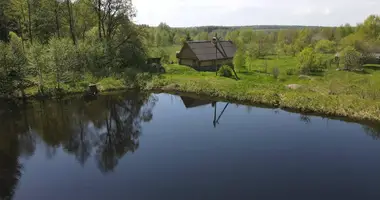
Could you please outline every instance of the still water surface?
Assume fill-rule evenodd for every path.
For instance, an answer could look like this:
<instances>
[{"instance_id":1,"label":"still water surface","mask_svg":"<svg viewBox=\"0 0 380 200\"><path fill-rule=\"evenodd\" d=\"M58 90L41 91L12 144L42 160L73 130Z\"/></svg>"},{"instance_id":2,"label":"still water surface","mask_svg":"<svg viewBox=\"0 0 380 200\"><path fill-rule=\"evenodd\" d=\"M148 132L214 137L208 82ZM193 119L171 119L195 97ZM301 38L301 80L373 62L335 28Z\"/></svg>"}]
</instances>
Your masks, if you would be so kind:
<instances>
[{"instance_id":1,"label":"still water surface","mask_svg":"<svg viewBox=\"0 0 380 200\"><path fill-rule=\"evenodd\" d=\"M49 200L98 199L179 199L354 199L380 199L380 140L380 125L366 125L292 113L277 109L260 108L205 100L190 97L165 94L144 94L125 93L115 95L101 96L94 100L72 99L59 102L55 101L34 102L20 108L9 104L0 104L0 199L28 200L33 199Z\"/></svg>"}]
</instances>

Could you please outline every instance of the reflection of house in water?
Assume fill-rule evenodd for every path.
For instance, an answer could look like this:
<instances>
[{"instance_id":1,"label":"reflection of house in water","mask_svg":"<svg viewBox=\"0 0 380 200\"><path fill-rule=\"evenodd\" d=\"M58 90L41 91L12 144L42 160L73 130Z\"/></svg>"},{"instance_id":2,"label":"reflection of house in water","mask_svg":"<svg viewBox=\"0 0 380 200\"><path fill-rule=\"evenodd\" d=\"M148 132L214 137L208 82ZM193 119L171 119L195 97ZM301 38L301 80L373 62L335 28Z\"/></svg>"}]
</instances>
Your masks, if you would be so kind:
<instances>
[{"instance_id":1,"label":"reflection of house in water","mask_svg":"<svg viewBox=\"0 0 380 200\"><path fill-rule=\"evenodd\" d=\"M214 102L210 100L201 99L197 99L190 97L185 96L181 96L181 98L186 108L192 108L206 105L211 104Z\"/></svg>"},{"instance_id":2,"label":"reflection of house in water","mask_svg":"<svg viewBox=\"0 0 380 200\"><path fill-rule=\"evenodd\" d=\"M187 109L192 108L203 106L210 104L211 104L214 109L214 113L213 124L215 128L217 123L218 125L219 123L219 121L229 104L230 103L226 103L226 104L221 112L217 118L217 103L219 102L203 99L199 99L186 96L181 96L181 98L184 104ZM220 101L219 103L221 103Z\"/></svg>"}]
</instances>

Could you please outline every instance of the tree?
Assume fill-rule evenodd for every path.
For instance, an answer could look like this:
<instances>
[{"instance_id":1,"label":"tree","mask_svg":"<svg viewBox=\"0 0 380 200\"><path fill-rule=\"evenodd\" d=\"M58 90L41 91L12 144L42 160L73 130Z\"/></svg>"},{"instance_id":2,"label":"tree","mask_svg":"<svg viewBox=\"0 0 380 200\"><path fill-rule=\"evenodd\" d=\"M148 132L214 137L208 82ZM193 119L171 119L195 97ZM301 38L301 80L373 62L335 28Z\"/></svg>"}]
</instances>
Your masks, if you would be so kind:
<instances>
[{"instance_id":1,"label":"tree","mask_svg":"<svg viewBox=\"0 0 380 200\"><path fill-rule=\"evenodd\" d=\"M235 54L233 61L234 67L236 69L239 71L243 71L241 70L243 69L245 65L244 50L243 52L240 48Z\"/></svg>"},{"instance_id":2,"label":"tree","mask_svg":"<svg viewBox=\"0 0 380 200\"><path fill-rule=\"evenodd\" d=\"M227 40L234 41L232 42L236 43L239 37L240 32L238 31L240 30L233 30L235 31L228 32L225 39Z\"/></svg>"},{"instance_id":3,"label":"tree","mask_svg":"<svg viewBox=\"0 0 380 200\"><path fill-rule=\"evenodd\" d=\"M310 48L305 48L302 52L301 51L297 57L298 63L298 67L300 68L300 72L303 74L309 74L310 72L314 72L323 71L327 66L323 59L323 56L317 53L311 48L309 47Z\"/></svg>"},{"instance_id":4,"label":"tree","mask_svg":"<svg viewBox=\"0 0 380 200\"><path fill-rule=\"evenodd\" d=\"M335 42L327 40L322 40L318 41L318 42L315 47L316 51L320 53L333 53L337 50L335 50L336 44Z\"/></svg>"},{"instance_id":5,"label":"tree","mask_svg":"<svg viewBox=\"0 0 380 200\"><path fill-rule=\"evenodd\" d=\"M251 42L248 47L248 51L247 51L250 57L251 56L253 58L265 58L265 56L267 56L269 52L269 45L264 41L260 41L256 42Z\"/></svg>"},{"instance_id":6,"label":"tree","mask_svg":"<svg viewBox=\"0 0 380 200\"><path fill-rule=\"evenodd\" d=\"M1 44L1 53L2 55L0 59L0 78L1 80L0 93L11 95L16 91L20 91L23 97L25 97L24 90L26 86L26 77L29 73L27 66L27 60L26 55L23 49L21 40L15 33L11 32L9 37L10 39L8 45Z\"/></svg>"},{"instance_id":7,"label":"tree","mask_svg":"<svg viewBox=\"0 0 380 200\"><path fill-rule=\"evenodd\" d=\"M36 74L37 74L38 80L38 86L40 94L44 94L44 76L47 72L48 67L49 64L47 59L45 55L48 54L45 48L42 44L38 43L34 43L34 45L30 47L28 54L28 58L30 66L32 67L32 71Z\"/></svg>"},{"instance_id":8,"label":"tree","mask_svg":"<svg viewBox=\"0 0 380 200\"><path fill-rule=\"evenodd\" d=\"M197 36L196 35L194 39L197 40L209 40L209 36L207 32L200 32Z\"/></svg>"},{"instance_id":9,"label":"tree","mask_svg":"<svg viewBox=\"0 0 380 200\"><path fill-rule=\"evenodd\" d=\"M335 37L334 28L330 27L325 27L320 30L320 34L323 40L334 40Z\"/></svg>"},{"instance_id":10,"label":"tree","mask_svg":"<svg viewBox=\"0 0 380 200\"><path fill-rule=\"evenodd\" d=\"M359 32L362 32L367 40L376 40L380 39L380 16L376 15L370 15L364 22L363 24L359 26Z\"/></svg>"},{"instance_id":11,"label":"tree","mask_svg":"<svg viewBox=\"0 0 380 200\"><path fill-rule=\"evenodd\" d=\"M0 41L8 41L8 35L10 30L9 29L9 25L10 21L8 16L6 15L6 11L9 7L10 5L10 1L8 0L4 0L0 1Z\"/></svg>"},{"instance_id":12,"label":"tree","mask_svg":"<svg viewBox=\"0 0 380 200\"><path fill-rule=\"evenodd\" d=\"M60 91L62 83L67 82L69 78L69 70L71 67L72 58L70 56L70 51L72 51L72 45L70 45L70 42L66 39L62 39L60 40L56 38L53 38L49 43L49 47L50 47L48 51L50 55L49 56L53 61L49 67L49 71L55 78L54 82L55 88L56 90Z\"/></svg>"},{"instance_id":13,"label":"tree","mask_svg":"<svg viewBox=\"0 0 380 200\"><path fill-rule=\"evenodd\" d=\"M189 32L186 32L185 42L186 41L192 41L193 40Z\"/></svg>"},{"instance_id":14,"label":"tree","mask_svg":"<svg viewBox=\"0 0 380 200\"><path fill-rule=\"evenodd\" d=\"M361 68L361 62L360 64L361 54L352 47L346 47L340 54L340 64L342 65L345 70L353 70Z\"/></svg>"},{"instance_id":15,"label":"tree","mask_svg":"<svg viewBox=\"0 0 380 200\"><path fill-rule=\"evenodd\" d=\"M75 28L76 34L77 35L83 39L81 40L85 40L86 32L90 30L91 28L96 26L96 13L92 11L95 9L93 7L92 0L78 0L78 1L74 3L72 9L76 16L75 20L76 24ZM59 38L59 33L58 36Z\"/></svg>"},{"instance_id":16,"label":"tree","mask_svg":"<svg viewBox=\"0 0 380 200\"><path fill-rule=\"evenodd\" d=\"M243 41L246 44L251 42L254 35L254 33L252 29L248 28L245 28L247 29L244 29L239 32L239 36Z\"/></svg>"},{"instance_id":17,"label":"tree","mask_svg":"<svg viewBox=\"0 0 380 200\"><path fill-rule=\"evenodd\" d=\"M294 43L294 46L297 52L301 52L304 48L308 47L311 43L312 35L312 33L310 29L302 29L299 33L297 38Z\"/></svg>"},{"instance_id":18,"label":"tree","mask_svg":"<svg viewBox=\"0 0 380 200\"><path fill-rule=\"evenodd\" d=\"M371 42L365 39L365 36L361 33L357 32L357 33L352 34L344 38L340 41L340 49L342 50L348 47L352 47L361 53L365 55L369 54L373 51L372 49L374 45L374 42Z\"/></svg>"},{"instance_id":19,"label":"tree","mask_svg":"<svg viewBox=\"0 0 380 200\"><path fill-rule=\"evenodd\" d=\"M31 5L30 0L27 0L28 16L28 23L29 37L31 44L33 44L33 40L32 29L31 10Z\"/></svg>"},{"instance_id":20,"label":"tree","mask_svg":"<svg viewBox=\"0 0 380 200\"><path fill-rule=\"evenodd\" d=\"M77 44L76 37L74 29L74 22L72 10L72 5L71 0L66 0L66 4L68 13L68 17L70 32L73 43L75 45Z\"/></svg>"},{"instance_id":21,"label":"tree","mask_svg":"<svg viewBox=\"0 0 380 200\"><path fill-rule=\"evenodd\" d=\"M101 11L100 9L101 15L101 26L103 34L107 41L109 41L115 36L116 32L121 25L126 23L130 21L130 19L134 17L136 14L131 0L100 0L101 2Z\"/></svg>"}]
</instances>

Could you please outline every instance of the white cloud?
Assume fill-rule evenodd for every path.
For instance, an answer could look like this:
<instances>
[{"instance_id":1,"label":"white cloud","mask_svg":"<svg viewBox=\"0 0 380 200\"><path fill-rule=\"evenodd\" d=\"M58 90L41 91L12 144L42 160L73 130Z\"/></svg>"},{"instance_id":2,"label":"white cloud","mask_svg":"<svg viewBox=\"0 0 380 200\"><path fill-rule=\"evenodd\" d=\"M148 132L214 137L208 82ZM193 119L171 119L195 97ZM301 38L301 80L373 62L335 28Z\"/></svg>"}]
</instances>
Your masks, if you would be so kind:
<instances>
[{"instance_id":1,"label":"white cloud","mask_svg":"<svg viewBox=\"0 0 380 200\"><path fill-rule=\"evenodd\" d=\"M330 8L325 8L323 12L323 14L328 15L332 12L331 11Z\"/></svg>"},{"instance_id":2,"label":"white cloud","mask_svg":"<svg viewBox=\"0 0 380 200\"><path fill-rule=\"evenodd\" d=\"M137 10L137 16L135 22L152 25L157 25L161 22L165 22L171 26L190 26L213 25L245 25L268 24L280 24L325 25L338 25L346 23L355 24L362 21L370 14L380 14L380 0L288 0L208 0L132 0Z\"/></svg>"}]
</instances>

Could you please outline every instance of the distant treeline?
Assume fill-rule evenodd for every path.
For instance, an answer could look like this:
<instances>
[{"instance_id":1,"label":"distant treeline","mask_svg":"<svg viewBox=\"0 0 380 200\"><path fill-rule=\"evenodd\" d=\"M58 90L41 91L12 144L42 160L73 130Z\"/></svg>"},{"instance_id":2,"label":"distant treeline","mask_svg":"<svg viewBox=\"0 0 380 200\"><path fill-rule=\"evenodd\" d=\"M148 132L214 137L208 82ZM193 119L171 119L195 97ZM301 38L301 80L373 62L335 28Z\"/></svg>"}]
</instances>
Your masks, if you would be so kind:
<instances>
[{"instance_id":1,"label":"distant treeline","mask_svg":"<svg viewBox=\"0 0 380 200\"><path fill-rule=\"evenodd\" d=\"M216 35L222 39L232 41L239 47L238 55L245 60L263 58L268 55L288 55L295 56L306 48L313 48L323 53L334 53L350 47L363 54L379 52L380 36L380 17L372 14L362 23L354 27L347 24L337 27L291 26L251 26L233 27L213 26L182 28L173 28L162 22L158 27L151 27L144 25L137 25L132 22L136 12L131 0L60 0L0 0L0 95L10 95L17 91L23 92L26 88L35 87L42 93L47 91L62 90L97 81L106 77L129 77L132 68L142 70L146 57L162 57L164 62L175 61L175 50L180 48L183 43L190 40L210 40Z\"/></svg>"}]
</instances>

